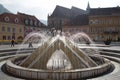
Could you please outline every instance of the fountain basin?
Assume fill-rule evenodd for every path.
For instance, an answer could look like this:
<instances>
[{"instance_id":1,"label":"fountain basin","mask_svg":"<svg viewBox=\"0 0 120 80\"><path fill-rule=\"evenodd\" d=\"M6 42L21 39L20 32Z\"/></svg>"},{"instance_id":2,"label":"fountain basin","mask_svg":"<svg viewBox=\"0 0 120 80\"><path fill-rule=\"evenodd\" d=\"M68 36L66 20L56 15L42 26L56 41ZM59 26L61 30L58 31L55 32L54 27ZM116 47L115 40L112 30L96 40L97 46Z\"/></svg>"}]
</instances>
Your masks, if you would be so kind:
<instances>
[{"instance_id":1,"label":"fountain basin","mask_svg":"<svg viewBox=\"0 0 120 80\"><path fill-rule=\"evenodd\" d=\"M84 79L98 76L102 75L106 73L113 68L113 66L111 62L109 60L105 59L105 62L102 64L95 67L94 67L79 69L63 70L54 71L50 70L39 69L27 68L20 66L17 65L17 63L18 63L26 57L27 56L19 56L21 57L13 58L7 61L5 65L6 65L6 68L8 73L13 75L14 76L15 76L27 79L33 79L37 80L42 79L47 80L45 79L58 80L62 80L66 79L64 80L77 79ZM92 57L94 58L93 55ZM96 56L95 58L97 58Z\"/></svg>"}]
</instances>

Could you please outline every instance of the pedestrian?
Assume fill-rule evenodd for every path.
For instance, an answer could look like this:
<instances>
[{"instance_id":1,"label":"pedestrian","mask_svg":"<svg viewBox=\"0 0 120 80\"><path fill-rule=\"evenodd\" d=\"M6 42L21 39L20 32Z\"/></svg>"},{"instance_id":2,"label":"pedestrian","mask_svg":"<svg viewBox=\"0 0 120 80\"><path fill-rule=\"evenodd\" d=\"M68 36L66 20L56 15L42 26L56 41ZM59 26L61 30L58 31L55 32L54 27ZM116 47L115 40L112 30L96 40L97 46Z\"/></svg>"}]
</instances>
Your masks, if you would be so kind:
<instances>
[{"instance_id":1,"label":"pedestrian","mask_svg":"<svg viewBox=\"0 0 120 80\"><path fill-rule=\"evenodd\" d=\"M33 47L32 42L33 41L29 41L29 46L27 47Z\"/></svg>"},{"instance_id":2,"label":"pedestrian","mask_svg":"<svg viewBox=\"0 0 120 80\"><path fill-rule=\"evenodd\" d=\"M90 41L86 41L86 44L89 45L91 44Z\"/></svg>"},{"instance_id":3,"label":"pedestrian","mask_svg":"<svg viewBox=\"0 0 120 80\"><path fill-rule=\"evenodd\" d=\"M15 42L13 38L11 41L11 47L14 47Z\"/></svg>"}]
</instances>

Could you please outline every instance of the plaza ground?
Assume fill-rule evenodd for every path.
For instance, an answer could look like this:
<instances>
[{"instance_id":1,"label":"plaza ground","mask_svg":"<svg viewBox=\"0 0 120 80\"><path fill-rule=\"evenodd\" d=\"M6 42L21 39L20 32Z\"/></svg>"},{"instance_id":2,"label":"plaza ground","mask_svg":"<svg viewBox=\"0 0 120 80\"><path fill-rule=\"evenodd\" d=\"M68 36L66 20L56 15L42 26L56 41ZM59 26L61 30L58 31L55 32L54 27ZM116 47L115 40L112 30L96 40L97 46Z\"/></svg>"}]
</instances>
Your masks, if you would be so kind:
<instances>
[{"instance_id":1,"label":"plaza ground","mask_svg":"<svg viewBox=\"0 0 120 80\"><path fill-rule=\"evenodd\" d=\"M104 43L98 42L96 43L95 44L98 49L105 49L116 50L120 51L120 42L113 42L109 45L105 45ZM24 45L19 44L15 44L14 48L13 46L12 48L10 44L8 45L0 45L0 50L12 49L16 49L25 48L30 48L28 46L30 45L28 44L22 44ZM37 48L40 44L33 44L33 48ZM83 47L88 47L84 45ZM81 46L80 45L80 47L81 47ZM93 46L93 48L94 48L94 47Z\"/></svg>"},{"instance_id":2,"label":"plaza ground","mask_svg":"<svg viewBox=\"0 0 120 80\"><path fill-rule=\"evenodd\" d=\"M96 47L95 46L91 46L91 47L100 49L109 49L107 50L111 49L109 50L115 50L120 51L120 42L115 42L110 45L107 45L107 46L102 43L96 43ZM19 45L21 44L17 44L13 47L10 46L12 45L0 45L0 50L4 50L13 49L28 48L30 47L28 47L29 45L30 44ZM25 79L21 79L17 78L7 75L3 72L0 70L0 77L1 79L0 80L23 80ZM112 79L117 80L119 79L119 76L116 77L116 75L114 76L115 75L111 76L112 72L110 75L105 75L105 77L103 77L91 79L89 80L108 80L106 79L110 80L114 80ZM39 45L40 44L33 44L33 48L37 48ZM90 47L87 45L82 45L83 49L85 47ZM6 62L4 61L2 61L0 64L1 65L2 65ZM117 67L120 67L120 65L117 63L115 63ZM116 68L116 69L113 73L117 72L118 71L115 71L120 68ZM108 77L112 76L111 77L111 78ZM80 45L79 47L81 47Z\"/></svg>"}]
</instances>

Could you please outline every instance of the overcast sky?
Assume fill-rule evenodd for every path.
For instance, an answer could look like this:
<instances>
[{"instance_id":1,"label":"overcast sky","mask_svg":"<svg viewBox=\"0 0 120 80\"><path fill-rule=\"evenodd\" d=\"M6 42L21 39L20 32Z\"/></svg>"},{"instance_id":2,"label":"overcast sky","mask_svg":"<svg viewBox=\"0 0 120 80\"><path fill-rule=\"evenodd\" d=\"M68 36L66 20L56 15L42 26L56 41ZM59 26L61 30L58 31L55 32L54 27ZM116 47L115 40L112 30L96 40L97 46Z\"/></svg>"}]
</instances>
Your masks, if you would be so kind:
<instances>
[{"instance_id":1,"label":"overcast sky","mask_svg":"<svg viewBox=\"0 0 120 80\"><path fill-rule=\"evenodd\" d=\"M12 12L16 14L18 12L26 13L27 14L34 15L39 19L47 20L47 15L52 13L55 8L56 5L65 6L63 7L71 8L71 6L74 6L85 10L87 6L88 2L89 1L90 5L91 8L106 7L113 7L120 6L120 0L5 0L0 0L0 4L4 5L4 7L5 7Z\"/></svg>"}]
</instances>

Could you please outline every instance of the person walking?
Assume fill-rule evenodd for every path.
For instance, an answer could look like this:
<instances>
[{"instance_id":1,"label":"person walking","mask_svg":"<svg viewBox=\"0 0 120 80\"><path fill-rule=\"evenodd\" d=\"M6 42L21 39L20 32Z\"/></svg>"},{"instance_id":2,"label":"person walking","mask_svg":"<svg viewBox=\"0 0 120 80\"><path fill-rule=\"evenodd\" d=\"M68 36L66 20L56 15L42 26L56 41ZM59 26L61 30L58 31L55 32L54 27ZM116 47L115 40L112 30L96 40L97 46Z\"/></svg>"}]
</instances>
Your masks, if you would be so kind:
<instances>
[{"instance_id":1,"label":"person walking","mask_svg":"<svg viewBox=\"0 0 120 80\"><path fill-rule=\"evenodd\" d=\"M11 47L14 47L15 42L12 38L11 43Z\"/></svg>"},{"instance_id":2,"label":"person walking","mask_svg":"<svg viewBox=\"0 0 120 80\"><path fill-rule=\"evenodd\" d=\"M29 49L31 47L33 47L32 42L33 41L29 41L29 47L28 45Z\"/></svg>"}]
</instances>

